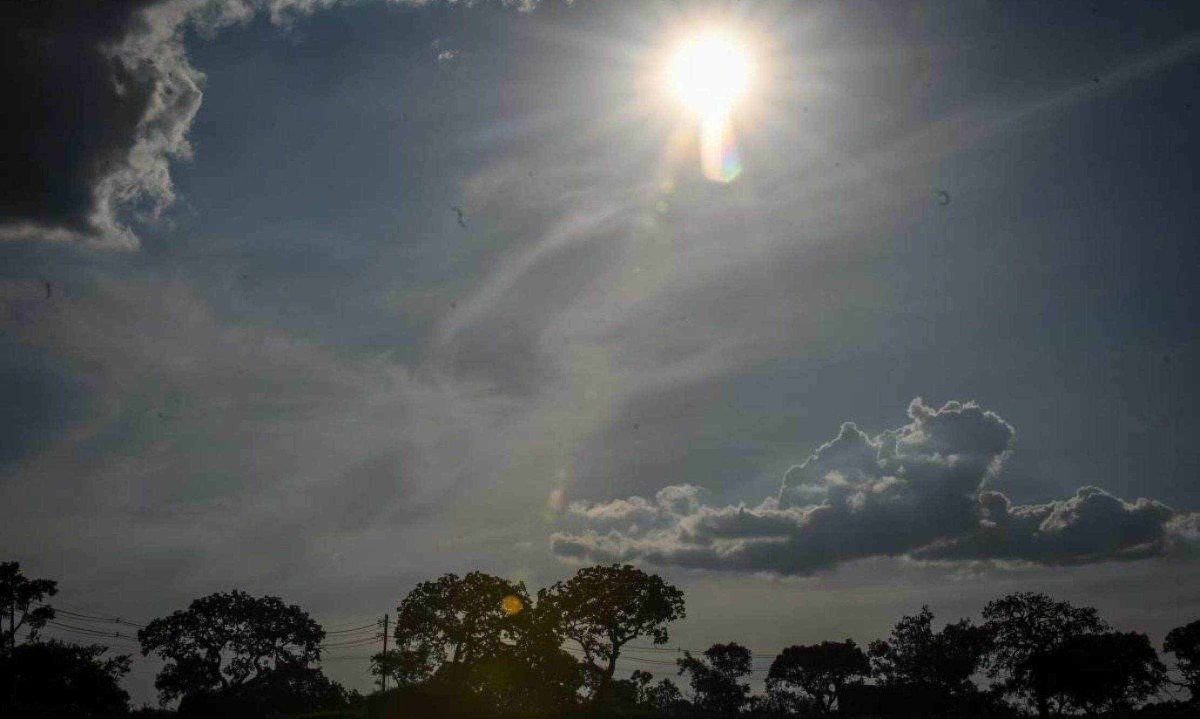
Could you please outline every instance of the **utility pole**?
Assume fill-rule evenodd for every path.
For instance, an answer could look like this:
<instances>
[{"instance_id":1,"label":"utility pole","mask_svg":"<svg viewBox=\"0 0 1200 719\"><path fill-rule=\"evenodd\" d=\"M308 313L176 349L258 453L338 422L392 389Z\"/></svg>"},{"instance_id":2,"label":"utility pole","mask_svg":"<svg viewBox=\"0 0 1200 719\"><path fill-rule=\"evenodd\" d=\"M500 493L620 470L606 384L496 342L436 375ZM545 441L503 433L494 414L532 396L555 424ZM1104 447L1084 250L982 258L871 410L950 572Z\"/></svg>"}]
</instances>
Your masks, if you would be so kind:
<instances>
[{"instance_id":1,"label":"utility pole","mask_svg":"<svg viewBox=\"0 0 1200 719\"><path fill-rule=\"evenodd\" d=\"M387 655L389 617L386 612L383 621L383 658L381 675L382 691L386 693L387 687L387 668L388 666Z\"/></svg>"}]
</instances>

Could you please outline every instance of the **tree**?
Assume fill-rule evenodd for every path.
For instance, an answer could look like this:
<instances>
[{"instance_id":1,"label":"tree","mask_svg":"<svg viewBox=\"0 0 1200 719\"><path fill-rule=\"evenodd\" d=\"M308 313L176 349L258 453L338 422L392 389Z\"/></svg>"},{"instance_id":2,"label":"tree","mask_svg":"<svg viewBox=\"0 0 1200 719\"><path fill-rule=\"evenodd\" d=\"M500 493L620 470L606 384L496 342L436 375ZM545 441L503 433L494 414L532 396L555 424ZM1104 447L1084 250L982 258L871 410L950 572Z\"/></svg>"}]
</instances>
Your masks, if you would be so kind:
<instances>
[{"instance_id":1,"label":"tree","mask_svg":"<svg viewBox=\"0 0 1200 719\"><path fill-rule=\"evenodd\" d=\"M839 694L846 686L857 683L871 672L867 657L852 639L847 639L843 642L824 641L819 644L805 646L797 645L786 648L774 659L768 673L767 683L769 692L796 691L812 703L819 713L829 713L833 711Z\"/></svg>"},{"instance_id":2,"label":"tree","mask_svg":"<svg viewBox=\"0 0 1200 719\"><path fill-rule=\"evenodd\" d=\"M1051 695L1062 696L1068 706L1089 713L1127 711L1157 692L1166 679L1166 670L1146 635L1134 632L1109 632L1078 635L1068 638L1040 658L1045 664L1044 670Z\"/></svg>"},{"instance_id":3,"label":"tree","mask_svg":"<svg viewBox=\"0 0 1200 719\"><path fill-rule=\"evenodd\" d=\"M126 716L129 697L120 684L121 678L130 671L130 659L126 654L102 659L108 648L100 645L84 646L52 641L25 643L0 658L0 676L7 678L0 685L0 715L10 719L22 719L26 717L74 717L82 719L104 719Z\"/></svg>"},{"instance_id":4,"label":"tree","mask_svg":"<svg viewBox=\"0 0 1200 719\"><path fill-rule=\"evenodd\" d=\"M993 677L1005 675L1003 688L1006 692L1026 699L1034 706L1040 718L1045 719L1050 716L1050 702L1054 698L1049 681L1047 656L1070 638L1107 631L1108 627L1094 608L1074 606L1066 602L1055 601L1041 593L1019 592L989 602L982 612L986 628L991 632L995 643L989 675Z\"/></svg>"},{"instance_id":5,"label":"tree","mask_svg":"<svg viewBox=\"0 0 1200 719\"><path fill-rule=\"evenodd\" d=\"M425 681L432 675L433 663L428 652L418 649L391 649L371 655L369 674L379 677L388 677L396 687L414 686Z\"/></svg>"},{"instance_id":6,"label":"tree","mask_svg":"<svg viewBox=\"0 0 1200 719\"><path fill-rule=\"evenodd\" d=\"M468 688L488 706L507 716L525 717L558 714L575 704L585 678L583 668L579 661L562 649L562 638L540 607L529 607L510 618L509 640L503 643L489 656L473 663L467 668Z\"/></svg>"},{"instance_id":7,"label":"tree","mask_svg":"<svg viewBox=\"0 0 1200 719\"><path fill-rule=\"evenodd\" d=\"M1192 701L1200 703L1200 620L1195 620L1186 625L1174 628L1166 635L1163 647L1164 651L1174 654L1176 658L1176 668L1182 677L1184 685L1189 689Z\"/></svg>"},{"instance_id":8,"label":"tree","mask_svg":"<svg viewBox=\"0 0 1200 719\"><path fill-rule=\"evenodd\" d=\"M285 604L279 597L267 596L256 598L238 590L216 593L194 600L186 610L177 610L169 616L152 621L137 634L143 655L156 654L167 662L154 681L163 703L182 696L215 692L236 693L252 685L272 680L271 673L304 668L321 657L319 647L325 631L298 606Z\"/></svg>"},{"instance_id":9,"label":"tree","mask_svg":"<svg viewBox=\"0 0 1200 719\"><path fill-rule=\"evenodd\" d=\"M705 651L702 659L694 657L686 651L684 658L676 660L680 675L687 673L691 675L689 681L694 693L694 703L700 708L722 715L736 714L748 702L750 685L741 681L751 673L752 655L749 649L735 643L723 644L715 644Z\"/></svg>"},{"instance_id":10,"label":"tree","mask_svg":"<svg viewBox=\"0 0 1200 719\"><path fill-rule=\"evenodd\" d=\"M667 623L685 617L684 595L680 590L658 577L629 565L614 565L583 567L572 577L539 592L538 603L562 635L576 642L582 649L595 696L602 693L606 684L611 682L622 647L636 638L646 636L657 646L668 642Z\"/></svg>"},{"instance_id":11,"label":"tree","mask_svg":"<svg viewBox=\"0 0 1200 719\"><path fill-rule=\"evenodd\" d=\"M937 632L932 629L934 615L926 605L917 615L904 616L894 627L888 640L874 640L869 646L872 669L880 684L892 687L905 687L923 690L944 697L959 697L976 694L978 690L971 677L982 667L993 645L987 628L975 626L967 619L947 625Z\"/></svg>"},{"instance_id":12,"label":"tree","mask_svg":"<svg viewBox=\"0 0 1200 719\"><path fill-rule=\"evenodd\" d=\"M397 661L391 666L399 667L398 682L417 683L438 674L452 683L462 681L470 664L497 657L504 642L515 643L518 616L530 606L529 598L523 583L515 583L481 572L471 572L461 578L454 574L447 574L435 580L419 583L398 605L394 633Z\"/></svg>"},{"instance_id":13,"label":"tree","mask_svg":"<svg viewBox=\"0 0 1200 719\"><path fill-rule=\"evenodd\" d=\"M24 627L28 632L28 640L35 640L38 632L48 621L53 619L55 615L53 608L47 605L33 606L48 596L54 596L57 592L57 582L45 579L28 579L21 574L19 562L0 562L0 654L15 649L17 632ZM8 630L3 629L3 619L8 619Z\"/></svg>"},{"instance_id":14,"label":"tree","mask_svg":"<svg viewBox=\"0 0 1200 719\"><path fill-rule=\"evenodd\" d=\"M682 709L686 704L682 693L674 682L667 678L661 679L658 683L650 684L650 677L649 673L641 672L644 677L644 681L639 682L639 703L646 707L657 716L669 716L681 713ZM640 673L635 672L635 676Z\"/></svg>"}]
</instances>

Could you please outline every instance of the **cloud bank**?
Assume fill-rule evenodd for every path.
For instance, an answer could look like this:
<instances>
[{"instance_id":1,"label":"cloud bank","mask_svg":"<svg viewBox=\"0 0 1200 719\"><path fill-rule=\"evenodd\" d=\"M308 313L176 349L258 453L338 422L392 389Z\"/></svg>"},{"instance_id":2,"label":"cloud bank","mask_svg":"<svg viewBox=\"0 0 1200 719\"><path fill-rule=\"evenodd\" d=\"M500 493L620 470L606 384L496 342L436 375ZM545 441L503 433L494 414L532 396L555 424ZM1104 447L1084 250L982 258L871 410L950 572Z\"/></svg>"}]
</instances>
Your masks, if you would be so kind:
<instances>
[{"instance_id":1,"label":"cloud bank","mask_svg":"<svg viewBox=\"0 0 1200 719\"><path fill-rule=\"evenodd\" d=\"M0 66L6 68L6 130L0 134L0 163L7 169L0 181L0 240L74 241L105 248L134 248L139 240L127 220L153 220L176 199L169 165L192 154L186 135L201 104L204 75L189 62L183 39L188 28L205 35L265 13L274 24L286 25L295 17L351 0L108 0L84 3L21 2L0 4ZM503 0L500 5L529 11L535 0ZM395 4L426 5L430 0L387 0Z\"/></svg>"},{"instance_id":2,"label":"cloud bank","mask_svg":"<svg viewBox=\"0 0 1200 719\"><path fill-rule=\"evenodd\" d=\"M700 488L685 484L665 487L652 498L632 497L604 503L572 503L566 511L574 529L550 536L552 552L563 558L598 562L639 560L662 566L804 575L857 559L886 556L935 561L1002 560L1049 565L1068 565L1159 556L1178 543L1196 541L1199 515L1182 513L1152 499L1123 500L1091 485L1080 488L1073 497L1041 504L1017 505L987 485L1001 472L1015 436L1014 428L998 415L973 403L949 402L937 410L917 398L908 406L909 423L871 437L852 423L843 424L839 434L785 474L779 494L754 505L706 506Z\"/></svg>"}]
</instances>

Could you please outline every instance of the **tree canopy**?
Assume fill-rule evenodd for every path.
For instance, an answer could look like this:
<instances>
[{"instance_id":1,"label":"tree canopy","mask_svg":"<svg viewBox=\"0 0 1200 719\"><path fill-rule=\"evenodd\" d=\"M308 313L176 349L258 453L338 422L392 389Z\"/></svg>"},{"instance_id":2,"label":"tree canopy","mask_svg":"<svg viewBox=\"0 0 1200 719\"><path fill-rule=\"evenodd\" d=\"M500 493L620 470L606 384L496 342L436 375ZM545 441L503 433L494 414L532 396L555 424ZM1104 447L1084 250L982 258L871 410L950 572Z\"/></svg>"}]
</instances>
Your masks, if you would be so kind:
<instances>
[{"instance_id":1,"label":"tree canopy","mask_svg":"<svg viewBox=\"0 0 1200 719\"><path fill-rule=\"evenodd\" d=\"M0 653L12 649L16 646L17 635L21 629L25 629L29 640L36 639L38 631L56 616L53 608L47 605L33 606L48 597L57 594L57 582L46 579L28 579L20 572L20 562L0 562ZM3 618L9 619L8 629L3 628Z\"/></svg>"},{"instance_id":2,"label":"tree canopy","mask_svg":"<svg viewBox=\"0 0 1200 719\"><path fill-rule=\"evenodd\" d=\"M573 577L539 592L538 605L543 608L546 618L567 638L576 642L581 648L597 692L612 680L622 647L638 637L649 637L654 644L665 644L669 637L667 625L686 616L683 592L656 576L629 565L613 564L580 568Z\"/></svg>"},{"instance_id":3,"label":"tree canopy","mask_svg":"<svg viewBox=\"0 0 1200 719\"><path fill-rule=\"evenodd\" d=\"M1190 691L1192 700L1200 703L1200 619L1173 629L1166 635L1163 647L1165 652L1174 654L1176 661L1176 668L1182 678L1182 682Z\"/></svg>"},{"instance_id":4,"label":"tree canopy","mask_svg":"<svg viewBox=\"0 0 1200 719\"><path fill-rule=\"evenodd\" d=\"M785 647L767 668L753 665L756 654L738 642L718 643L699 653L628 644L639 636L665 645L669 621L684 616L683 593L657 576L623 564L585 568L531 597L523 584L480 572L444 576L417 584L399 603L394 648L371 657L372 671L398 681L393 689L364 698L326 677L319 665L324 631L303 609L272 596L255 597L238 590L200 597L183 609L152 621L137 634L143 655L164 659L155 681L164 709L130 711L121 682L132 662L103 645L82 646L34 636L0 654L0 717L22 719L64 716L104 719L133 716L190 719L363 719L397 715L481 719L796 719L815 716L927 718L987 717L1005 719L1041 714L1178 719L1195 715L1195 704L1166 699L1171 685L1195 687L1200 654L1200 619L1168 632L1162 648L1175 655L1180 683L1172 680L1146 634L1112 631L1095 610L1032 593L1009 594L986 605L981 626L966 618L937 627L929 606L899 620L887 636L861 648L851 639ZM120 642L124 636L89 627L123 621L93 610L75 615L88 626L54 623L47 631L76 631ZM30 612L43 606L35 595L55 588L50 580L25 580L15 563L7 563L9 587L22 587ZM379 638L374 622L336 632L356 637L337 645L361 647ZM627 646L641 667L626 678L614 676L616 659ZM752 676L765 670L766 691L752 696ZM686 677L688 691L657 675L670 672ZM981 686L984 671L996 682Z\"/></svg>"},{"instance_id":5,"label":"tree canopy","mask_svg":"<svg viewBox=\"0 0 1200 719\"><path fill-rule=\"evenodd\" d=\"M320 658L319 646L325 632L305 611L274 596L253 597L239 589L228 592L216 593L194 600L188 608L154 620L137 633L143 655L156 654L167 662L154 683L164 702L183 696L219 690L223 691L266 680L271 671L305 667Z\"/></svg>"},{"instance_id":6,"label":"tree canopy","mask_svg":"<svg viewBox=\"0 0 1200 719\"><path fill-rule=\"evenodd\" d=\"M813 645L794 645L786 648L773 660L768 673L767 683L770 691L795 691L821 713L829 713L836 707L838 694L848 685L857 683L870 674L871 668L867 657L851 638L841 642L824 641Z\"/></svg>"},{"instance_id":7,"label":"tree canopy","mask_svg":"<svg viewBox=\"0 0 1200 719\"><path fill-rule=\"evenodd\" d=\"M512 644L516 642L519 627L517 617L529 607L530 601L524 585L481 572L471 572L462 577L451 573L434 580L420 583L404 597L397 608L394 628L395 654L393 658L380 657L396 670L398 682L420 681L438 673L449 679L461 679L465 667L496 656L505 643Z\"/></svg>"},{"instance_id":8,"label":"tree canopy","mask_svg":"<svg viewBox=\"0 0 1200 719\"><path fill-rule=\"evenodd\" d=\"M96 645L83 646L51 640L46 642L30 642L17 646L12 652L0 657L0 710L0 716L16 719L20 717L75 717L81 719L107 719L123 716L127 710L129 696L119 683L130 670L130 658L126 655L103 657L108 651L107 647Z\"/></svg>"},{"instance_id":9,"label":"tree canopy","mask_svg":"<svg viewBox=\"0 0 1200 719\"><path fill-rule=\"evenodd\" d=\"M869 650L874 676L884 685L918 687L949 695L972 693L977 689L971 679L982 667L992 648L990 632L986 628L976 626L966 619L947 625L937 632L933 630L934 615L926 605L918 614L903 617L894 627L888 639L870 643Z\"/></svg>"},{"instance_id":10,"label":"tree canopy","mask_svg":"<svg viewBox=\"0 0 1200 719\"><path fill-rule=\"evenodd\" d=\"M1043 719L1049 716L1051 700L1054 696L1049 680L1047 655L1072 638L1106 631L1109 627L1092 607L1077 607L1065 601L1057 601L1042 593L1018 592L989 602L981 613L994 641L994 648L989 674L993 677L1003 677L1005 690L1010 694L1027 699Z\"/></svg>"},{"instance_id":11,"label":"tree canopy","mask_svg":"<svg viewBox=\"0 0 1200 719\"><path fill-rule=\"evenodd\" d=\"M698 707L720 715L732 715L738 713L749 700L750 685L743 680L750 674L752 666L752 654L749 649L734 642L724 644L715 644L703 652L699 659L686 652L683 658L676 660L680 674L690 674L689 682L694 694L694 702Z\"/></svg>"},{"instance_id":12,"label":"tree canopy","mask_svg":"<svg viewBox=\"0 0 1200 719\"><path fill-rule=\"evenodd\" d=\"M1102 712L1123 712L1156 693L1165 681L1166 670L1146 635L1139 633L1106 632L1077 635L1066 639L1043 657L1050 695L1062 697L1067 706L1078 711L1094 714Z\"/></svg>"}]
</instances>

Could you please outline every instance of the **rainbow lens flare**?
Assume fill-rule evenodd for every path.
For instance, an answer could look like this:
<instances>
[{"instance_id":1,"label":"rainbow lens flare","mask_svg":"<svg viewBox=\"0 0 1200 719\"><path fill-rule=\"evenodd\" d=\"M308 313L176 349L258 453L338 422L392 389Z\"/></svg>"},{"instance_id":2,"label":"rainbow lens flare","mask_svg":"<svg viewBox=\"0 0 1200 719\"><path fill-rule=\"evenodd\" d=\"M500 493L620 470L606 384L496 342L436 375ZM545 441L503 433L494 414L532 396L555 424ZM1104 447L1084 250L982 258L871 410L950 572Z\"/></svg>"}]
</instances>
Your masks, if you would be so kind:
<instances>
[{"instance_id":1,"label":"rainbow lens flare","mask_svg":"<svg viewBox=\"0 0 1200 719\"><path fill-rule=\"evenodd\" d=\"M716 182L729 183L736 179L743 170L733 130L732 118L729 112L707 115L701 120L700 135L700 149L702 173L706 179Z\"/></svg>"}]
</instances>

